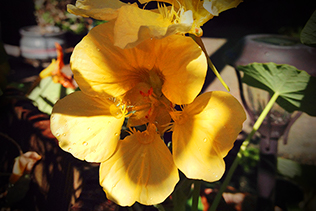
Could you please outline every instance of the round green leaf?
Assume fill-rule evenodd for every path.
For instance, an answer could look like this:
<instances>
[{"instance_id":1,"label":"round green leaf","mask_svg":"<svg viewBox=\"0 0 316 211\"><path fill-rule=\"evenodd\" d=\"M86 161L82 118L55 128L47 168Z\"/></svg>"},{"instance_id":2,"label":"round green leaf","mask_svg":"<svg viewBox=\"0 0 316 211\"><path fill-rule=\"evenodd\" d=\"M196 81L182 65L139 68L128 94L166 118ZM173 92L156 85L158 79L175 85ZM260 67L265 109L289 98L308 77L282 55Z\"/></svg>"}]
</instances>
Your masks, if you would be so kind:
<instances>
[{"instance_id":1,"label":"round green leaf","mask_svg":"<svg viewBox=\"0 0 316 211\"><path fill-rule=\"evenodd\" d=\"M289 112L292 112L298 110L306 113L312 116L316 116L316 111L315 107L316 103L316 78L311 76L305 71L299 70L293 66L285 64L278 65L274 63L254 63L244 66L238 66L237 69L245 73L242 79L242 82L248 85L268 91L271 96L275 93L280 94L276 102L282 107Z\"/></svg>"}]
</instances>

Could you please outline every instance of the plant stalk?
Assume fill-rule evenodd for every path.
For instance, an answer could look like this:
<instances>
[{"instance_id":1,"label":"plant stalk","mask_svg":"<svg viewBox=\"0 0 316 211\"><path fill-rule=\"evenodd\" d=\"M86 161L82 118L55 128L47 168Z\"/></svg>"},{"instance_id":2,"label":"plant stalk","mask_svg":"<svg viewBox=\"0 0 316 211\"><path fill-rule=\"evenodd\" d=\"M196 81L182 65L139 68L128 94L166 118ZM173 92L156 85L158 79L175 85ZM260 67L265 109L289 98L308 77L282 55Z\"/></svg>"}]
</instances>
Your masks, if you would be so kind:
<instances>
[{"instance_id":1,"label":"plant stalk","mask_svg":"<svg viewBox=\"0 0 316 211\"><path fill-rule=\"evenodd\" d=\"M219 80L228 92L229 91L230 91L229 87L228 86L224 81L214 65L209 57L203 42L202 42L201 38L194 35L190 35L193 39L201 48L205 54L205 55L207 58L208 65Z\"/></svg>"},{"instance_id":2,"label":"plant stalk","mask_svg":"<svg viewBox=\"0 0 316 211\"><path fill-rule=\"evenodd\" d=\"M194 211L198 211L198 205L200 194L201 180L195 180L194 182L194 186L192 200L192 209L190 210Z\"/></svg>"},{"instance_id":3,"label":"plant stalk","mask_svg":"<svg viewBox=\"0 0 316 211\"><path fill-rule=\"evenodd\" d=\"M216 211L216 209L219 203L223 193L224 192L232 177L240 161L244 151L245 151L251 139L257 130L258 130L265 118L268 114L274 104L279 96L280 95L276 92L275 92L262 112L258 118L253 126L252 131L250 132L245 140L241 146L236 158L235 159L226 176L209 210L210 211Z\"/></svg>"}]
</instances>

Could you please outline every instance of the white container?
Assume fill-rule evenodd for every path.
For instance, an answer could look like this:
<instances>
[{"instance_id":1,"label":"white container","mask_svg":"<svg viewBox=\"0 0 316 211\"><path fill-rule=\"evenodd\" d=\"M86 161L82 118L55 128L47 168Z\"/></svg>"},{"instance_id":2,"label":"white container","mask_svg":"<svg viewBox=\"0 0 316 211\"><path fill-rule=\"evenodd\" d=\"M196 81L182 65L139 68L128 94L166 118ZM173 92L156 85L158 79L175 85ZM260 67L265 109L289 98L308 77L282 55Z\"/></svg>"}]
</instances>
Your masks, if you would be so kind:
<instances>
[{"instance_id":1,"label":"white container","mask_svg":"<svg viewBox=\"0 0 316 211\"><path fill-rule=\"evenodd\" d=\"M21 36L20 43L21 56L28 59L49 60L56 57L57 55L55 46L55 42L57 42L64 48L66 44L66 40L65 33L67 32L62 31L57 27L47 27L44 33L42 28L36 25L34 26L29 26L21 28L20 31Z\"/></svg>"}]
</instances>

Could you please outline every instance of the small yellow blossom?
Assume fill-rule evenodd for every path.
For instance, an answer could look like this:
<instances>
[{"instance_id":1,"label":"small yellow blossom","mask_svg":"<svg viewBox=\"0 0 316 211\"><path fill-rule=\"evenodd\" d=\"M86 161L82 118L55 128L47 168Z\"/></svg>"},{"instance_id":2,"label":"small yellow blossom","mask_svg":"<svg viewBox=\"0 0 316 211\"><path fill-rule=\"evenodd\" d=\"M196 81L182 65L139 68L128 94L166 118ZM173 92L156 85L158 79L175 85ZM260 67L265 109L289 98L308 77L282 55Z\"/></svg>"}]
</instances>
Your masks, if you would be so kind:
<instances>
[{"instance_id":1,"label":"small yellow blossom","mask_svg":"<svg viewBox=\"0 0 316 211\"><path fill-rule=\"evenodd\" d=\"M197 97L203 85L207 69L207 60L201 48L189 37L174 35L161 39L146 39L134 48L122 49L114 45L114 35L113 30L115 23L110 21L93 28L75 48L71 58L71 67L75 78L81 90L73 93L60 100L55 104L51 118L51 131L57 138L61 147L79 159L95 162L100 162L100 182L109 199L122 206L131 206L135 201L148 205L161 203L171 194L179 179L178 169L184 173L188 178L201 179L208 181L214 181L220 179L225 169L223 158L231 148L238 134L241 130L245 115L243 108L237 100L229 94L224 92L216 92L206 93ZM167 130L173 130L172 154L161 138ZM123 123L126 118L129 136L120 141L120 135ZM175 110L175 104L181 105L182 111ZM144 131L136 130L136 126L144 126Z\"/></svg>"},{"instance_id":2,"label":"small yellow blossom","mask_svg":"<svg viewBox=\"0 0 316 211\"><path fill-rule=\"evenodd\" d=\"M70 88L74 89L76 88L74 84L73 85L73 80L71 76L67 76L66 74L61 71L64 66L63 57L64 57L63 50L60 44L56 42L55 44L57 55L57 60L55 59L53 59L50 65L40 72L39 77L41 79L51 76L54 83L58 83L62 84L65 88Z\"/></svg>"},{"instance_id":3,"label":"small yellow blossom","mask_svg":"<svg viewBox=\"0 0 316 211\"><path fill-rule=\"evenodd\" d=\"M158 9L152 10L140 9L136 3L132 4L125 4L118 0L77 0L76 5L68 5L68 11L74 14L97 19L116 22L114 30L114 44L122 48L129 48L135 46L144 40L151 38L162 38L174 34L184 34L189 33L201 36L203 32L202 31L201 26L209 20L221 12L237 6L242 0L166 0L162 1L171 4L169 7L162 3L157 3ZM139 0L139 2L143 4L152 1L150 0Z\"/></svg>"}]
</instances>

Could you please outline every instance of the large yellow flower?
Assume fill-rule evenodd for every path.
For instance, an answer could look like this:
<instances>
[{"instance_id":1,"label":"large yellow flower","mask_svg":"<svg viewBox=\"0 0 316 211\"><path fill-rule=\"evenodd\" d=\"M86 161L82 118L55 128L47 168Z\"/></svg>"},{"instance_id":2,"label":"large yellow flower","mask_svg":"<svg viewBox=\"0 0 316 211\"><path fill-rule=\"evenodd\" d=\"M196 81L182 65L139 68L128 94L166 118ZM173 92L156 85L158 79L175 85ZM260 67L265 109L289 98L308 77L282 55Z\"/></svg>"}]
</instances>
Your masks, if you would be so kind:
<instances>
[{"instance_id":1,"label":"large yellow flower","mask_svg":"<svg viewBox=\"0 0 316 211\"><path fill-rule=\"evenodd\" d=\"M100 182L109 199L123 206L130 206L136 201L147 205L160 203L170 195L179 179L178 168L189 178L211 181L219 180L225 169L223 158L231 148L242 127L242 123L245 119L245 114L242 107L236 99L226 92L216 92L206 93L197 97L203 85L207 69L206 57L201 49L191 38L177 35L172 35L162 39L149 39L130 49L122 49L114 45L113 22L108 22L93 28L89 33L75 48L71 58L71 67L81 91L75 92L58 101L54 107L51 119L51 128L53 133L59 141L62 148L80 159L95 162L100 162ZM168 130L173 130L173 149L171 153L161 137ZM120 134L125 118L129 129L129 135L120 141ZM181 105L183 111L178 111L174 108L176 104ZM144 126L144 131L136 130L135 126Z\"/></svg>"},{"instance_id":2,"label":"large yellow flower","mask_svg":"<svg viewBox=\"0 0 316 211\"><path fill-rule=\"evenodd\" d=\"M154 38L158 38L159 39L170 35L179 33L181 34L190 33L198 36L202 36L202 30L200 27L209 20L221 12L237 6L243 0L163 0L163 2L169 3L173 6L165 6L164 4L158 3L158 9L150 10L141 9L135 4L125 4L118 0L77 0L76 5L68 5L68 11L74 14L86 17L91 17L96 19L109 21L112 20L116 22L114 30L114 44L122 48L134 47L145 39ZM152 1L150 0L138 0L142 4Z\"/></svg>"}]
</instances>

